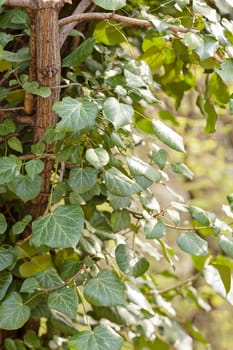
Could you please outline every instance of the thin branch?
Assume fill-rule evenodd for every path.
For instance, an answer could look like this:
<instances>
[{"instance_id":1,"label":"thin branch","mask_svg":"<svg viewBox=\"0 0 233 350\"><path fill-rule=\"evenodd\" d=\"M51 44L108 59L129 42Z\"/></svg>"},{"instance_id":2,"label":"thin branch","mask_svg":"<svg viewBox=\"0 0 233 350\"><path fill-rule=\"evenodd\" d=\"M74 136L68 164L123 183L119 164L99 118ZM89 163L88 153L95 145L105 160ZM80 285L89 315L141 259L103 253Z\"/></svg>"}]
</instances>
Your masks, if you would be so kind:
<instances>
[{"instance_id":1,"label":"thin branch","mask_svg":"<svg viewBox=\"0 0 233 350\"><path fill-rule=\"evenodd\" d=\"M30 0L5 0L3 3L4 6L15 7L20 7L29 8L31 5L32 1Z\"/></svg>"},{"instance_id":2,"label":"thin branch","mask_svg":"<svg viewBox=\"0 0 233 350\"><path fill-rule=\"evenodd\" d=\"M165 223L164 225L168 228L180 231L192 231L208 229L213 229L213 226L197 226L183 227L167 224Z\"/></svg>"},{"instance_id":3,"label":"thin branch","mask_svg":"<svg viewBox=\"0 0 233 350\"><path fill-rule=\"evenodd\" d=\"M22 115L14 115L16 114L12 112L8 112L7 109L0 109L0 120L9 119L10 119L19 124L23 124L25 125L32 126L32 128L35 124L35 121L33 117L32 116ZM13 109L9 109L9 111L11 110Z\"/></svg>"},{"instance_id":4,"label":"thin branch","mask_svg":"<svg viewBox=\"0 0 233 350\"><path fill-rule=\"evenodd\" d=\"M190 285L202 275L199 273L196 274L190 277L183 281L182 281L171 287L165 288L167 289L159 290L156 292L159 294L165 294L173 290L175 290L181 288L186 285Z\"/></svg>"},{"instance_id":5,"label":"thin branch","mask_svg":"<svg viewBox=\"0 0 233 350\"><path fill-rule=\"evenodd\" d=\"M72 15L59 20L59 25L61 26L69 24L69 23L78 22L97 20L113 20L131 25L142 27L154 27L153 23L147 20L137 19L124 16L113 13L102 13L95 12L93 13L84 13Z\"/></svg>"},{"instance_id":6,"label":"thin branch","mask_svg":"<svg viewBox=\"0 0 233 350\"><path fill-rule=\"evenodd\" d=\"M78 22L97 20L111 20L127 24L127 25L131 25L141 27L148 27L146 28L154 27L154 25L151 21L147 20L133 18L116 14L117 13L102 13L95 12L91 13L81 13L70 16L64 18L59 20L59 26L68 25L69 23ZM167 29L174 32L175 33L179 33L196 32L197 30L192 29L188 28L170 25L165 29Z\"/></svg>"},{"instance_id":7,"label":"thin branch","mask_svg":"<svg viewBox=\"0 0 233 350\"><path fill-rule=\"evenodd\" d=\"M76 24L77 23L73 22L65 25L64 26L61 30L60 33L60 48L62 47L66 39L70 32L76 25ZM92 2L91 0L81 0L76 8L73 13L72 16L78 15L85 12Z\"/></svg>"}]
</instances>

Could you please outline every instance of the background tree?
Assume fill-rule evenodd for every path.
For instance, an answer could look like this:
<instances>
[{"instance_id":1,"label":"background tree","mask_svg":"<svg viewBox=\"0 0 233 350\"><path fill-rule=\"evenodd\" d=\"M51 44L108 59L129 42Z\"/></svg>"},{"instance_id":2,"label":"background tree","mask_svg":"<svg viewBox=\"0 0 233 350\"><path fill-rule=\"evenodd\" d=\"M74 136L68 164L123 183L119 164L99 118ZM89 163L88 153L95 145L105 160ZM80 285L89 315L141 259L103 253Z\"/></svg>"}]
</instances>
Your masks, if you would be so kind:
<instances>
[{"instance_id":1,"label":"background tree","mask_svg":"<svg viewBox=\"0 0 233 350\"><path fill-rule=\"evenodd\" d=\"M89 350L120 349L189 349L208 342L188 316L180 318L174 309L178 294L183 304L189 301L208 312L211 307L203 298L203 286L208 282L231 301L231 274L233 253L232 222L233 195L228 195L228 204L224 203L224 221L211 212L191 203L173 190L174 177L181 175L188 181L193 181L193 172L185 163L189 156L185 152L187 142L180 135L186 128L177 127L180 112L184 113L189 93L192 106L197 106L206 120L205 131L210 133L215 131L218 114L225 109L232 110L232 102L229 84L233 79L231 4L226 0L225 5L197 0L164 1L86 0L69 2L58 0L17 1L13 0L2 0L0 23L1 118L0 169L1 210L0 221L0 322L2 347L6 349L85 349ZM193 267L186 278L181 279L174 271L179 250L191 255ZM171 235L176 235L176 247L169 245ZM194 116L190 113L182 118L188 122ZM208 288L206 300L214 292Z\"/></svg>"}]
</instances>

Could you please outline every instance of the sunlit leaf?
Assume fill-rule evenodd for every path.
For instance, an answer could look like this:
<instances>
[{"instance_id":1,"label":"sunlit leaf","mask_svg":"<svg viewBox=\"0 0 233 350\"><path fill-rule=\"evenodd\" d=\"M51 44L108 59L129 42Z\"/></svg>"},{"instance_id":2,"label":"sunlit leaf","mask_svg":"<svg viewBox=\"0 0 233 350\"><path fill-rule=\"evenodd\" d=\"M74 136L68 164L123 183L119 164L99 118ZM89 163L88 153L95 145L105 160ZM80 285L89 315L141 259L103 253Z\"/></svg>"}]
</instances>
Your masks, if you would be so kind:
<instances>
[{"instance_id":1,"label":"sunlit leaf","mask_svg":"<svg viewBox=\"0 0 233 350\"><path fill-rule=\"evenodd\" d=\"M129 196L138 192L141 190L141 187L135 182L127 176L117 169L113 167L106 171L105 176L106 186L109 192L110 192L114 195L119 196Z\"/></svg>"},{"instance_id":2,"label":"sunlit leaf","mask_svg":"<svg viewBox=\"0 0 233 350\"><path fill-rule=\"evenodd\" d=\"M115 252L116 258L117 263L121 271L127 274L131 275L136 278L142 275L148 270L149 266L149 262L142 256L136 252L132 250L124 244L119 244L121 245L118 245Z\"/></svg>"},{"instance_id":3,"label":"sunlit leaf","mask_svg":"<svg viewBox=\"0 0 233 350\"><path fill-rule=\"evenodd\" d=\"M181 152L185 152L183 141L182 137L175 132L159 120L153 120L153 129L156 135L159 139L160 141L164 143L171 148L177 151Z\"/></svg>"},{"instance_id":4,"label":"sunlit leaf","mask_svg":"<svg viewBox=\"0 0 233 350\"><path fill-rule=\"evenodd\" d=\"M208 243L203 239L195 233L191 232L184 232L186 233L182 233L178 236L176 241L178 246L180 247L180 249L187 253L197 256L206 256L208 253Z\"/></svg>"},{"instance_id":5,"label":"sunlit leaf","mask_svg":"<svg viewBox=\"0 0 233 350\"><path fill-rule=\"evenodd\" d=\"M233 258L233 238L228 236L222 235L219 238L219 245L222 250L228 255L232 258Z\"/></svg>"},{"instance_id":6,"label":"sunlit leaf","mask_svg":"<svg viewBox=\"0 0 233 350\"><path fill-rule=\"evenodd\" d=\"M133 115L134 115L134 110L132 106L130 105L118 102L118 100L112 97L110 97L105 100L103 107L104 114L106 118L107 119L112 122L116 129L118 129L121 127L131 123Z\"/></svg>"},{"instance_id":7,"label":"sunlit leaf","mask_svg":"<svg viewBox=\"0 0 233 350\"><path fill-rule=\"evenodd\" d=\"M93 0L95 4L107 10L111 10L114 11L124 7L126 4L126 0L110 0L112 1L106 0Z\"/></svg>"},{"instance_id":8,"label":"sunlit leaf","mask_svg":"<svg viewBox=\"0 0 233 350\"><path fill-rule=\"evenodd\" d=\"M89 148L86 153L86 158L89 163L93 165L97 169L102 167L109 163L109 157L108 153L105 149L101 148L97 148L93 149L94 148Z\"/></svg>"}]
</instances>

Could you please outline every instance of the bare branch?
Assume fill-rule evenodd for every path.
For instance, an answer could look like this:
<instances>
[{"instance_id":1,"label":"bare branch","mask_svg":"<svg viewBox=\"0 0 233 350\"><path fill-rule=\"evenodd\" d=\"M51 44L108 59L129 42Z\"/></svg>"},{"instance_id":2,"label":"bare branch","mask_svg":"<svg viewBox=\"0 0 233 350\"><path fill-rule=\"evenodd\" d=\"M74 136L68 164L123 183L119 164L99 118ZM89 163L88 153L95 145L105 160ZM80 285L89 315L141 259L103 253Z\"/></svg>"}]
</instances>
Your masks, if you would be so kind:
<instances>
[{"instance_id":1,"label":"bare branch","mask_svg":"<svg viewBox=\"0 0 233 350\"><path fill-rule=\"evenodd\" d=\"M60 33L60 47L62 47L67 37L70 32L76 25L76 23L74 22L72 22L65 25L64 26L61 30ZM75 16L81 14L86 11L89 6L90 6L92 1L90 0L81 0L76 8L73 13L72 16Z\"/></svg>"},{"instance_id":2,"label":"bare branch","mask_svg":"<svg viewBox=\"0 0 233 350\"><path fill-rule=\"evenodd\" d=\"M59 25L61 26L70 24L76 22L82 22L86 21L86 22L94 20L111 20L119 22L124 23L127 25L150 28L150 27L154 27L154 25L151 21L147 20L140 19L119 15L115 13L102 13L95 12L91 13L81 13L70 16L59 20ZM166 29L171 31L175 33L197 32L197 30L191 28L187 28L178 26L169 25Z\"/></svg>"},{"instance_id":3,"label":"bare branch","mask_svg":"<svg viewBox=\"0 0 233 350\"><path fill-rule=\"evenodd\" d=\"M35 120L32 116L22 115L15 115L17 114L13 112L3 111L5 110L0 110L0 120L6 119L10 119L16 122L16 123L23 124L31 126L34 126L35 124Z\"/></svg>"},{"instance_id":4,"label":"bare branch","mask_svg":"<svg viewBox=\"0 0 233 350\"><path fill-rule=\"evenodd\" d=\"M26 8L31 6L31 0L5 0L3 3L4 6L15 7L22 7Z\"/></svg>"},{"instance_id":5,"label":"bare branch","mask_svg":"<svg viewBox=\"0 0 233 350\"><path fill-rule=\"evenodd\" d=\"M95 13L90 13L76 14L59 20L59 25L62 26L70 23L97 20L113 20L131 25L143 27L153 27L153 23L147 20L137 19L124 16L113 13L104 13L93 12Z\"/></svg>"}]
</instances>

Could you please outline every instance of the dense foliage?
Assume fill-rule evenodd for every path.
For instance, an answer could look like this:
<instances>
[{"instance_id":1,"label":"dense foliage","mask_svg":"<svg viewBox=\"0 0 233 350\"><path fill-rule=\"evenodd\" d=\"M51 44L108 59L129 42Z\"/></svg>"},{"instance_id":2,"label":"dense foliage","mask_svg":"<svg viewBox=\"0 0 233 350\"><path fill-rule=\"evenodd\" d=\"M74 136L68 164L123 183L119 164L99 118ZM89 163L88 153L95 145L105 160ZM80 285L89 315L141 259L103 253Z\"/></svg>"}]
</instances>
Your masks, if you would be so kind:
<instances>
[{"instance_id":1,"label":"dense foliage","mask_svg":"<svg viewBox=\"0 0 233 350\"><path fill-rule=\"evenodd\" d=\"M0 102L0 136L0 203L1 207L0 222L0 329L9 331L21 329L33 319L37 327L25 327L23 335L14 340L10 332L5 338L4 349L79 349L94 350L193 349L193 340L205 344L209 343L190 320L177 320L173 301L177 294L208 312L210 305L202 299L198 286L206 281L225 296L231 291L231 276L233 252L232 224L233 195L229 194L223 207L223 217L219 218L213 213L189 204L169 183L180 174L188 181L193 181L193 171L184 163L186 147L182 137L176 129L178 124L174 109L179 110L188 93L194 94L197 106L206 120L206 134L215 131L219 111L225 109L232 113L233 103L229 86L233 79L233 21L230 14L233 10L229 0L215 2L198 0L161 1L153 0L93 0L99 11L115 11L125 17L147 20L152 26L145 27L109 20L94 20L87 26L73 30L62 52L61 100L52 107L59 117L59 122L50 128L37 144L32 144L33 127L18 122L16 116L22 109L25 91L48 99L52 89L28 81L30 20L25 9L1 7L0 24ZM50 194L44 215L32 219L29 208L42 189L44 162L47 158L54 160ZM191 255L195 273L182 283L176 274L175 267L180 250ZM166 238L170 235L176 235L177 247L170 247ZM166 279L168 288L162 289L159 282L161 278ZM212 250L208 244L212 239L219 248ZM170 279L178 279L177 284L168 285ZM66 5L60 14L68 12L70 5ZM166 206L161 199L161 191L166 199ZM46 143L51 145L49 152Z\"/></svg>"}]
</instances>

